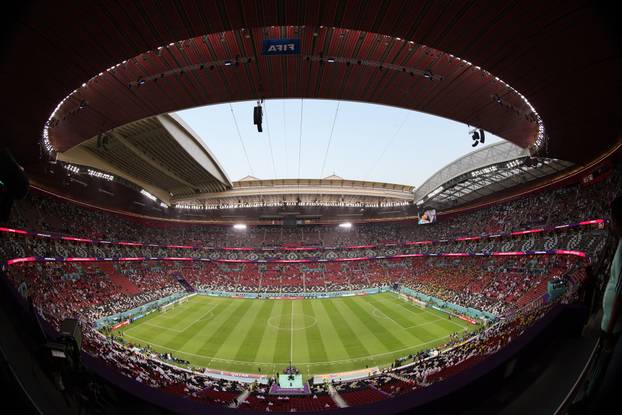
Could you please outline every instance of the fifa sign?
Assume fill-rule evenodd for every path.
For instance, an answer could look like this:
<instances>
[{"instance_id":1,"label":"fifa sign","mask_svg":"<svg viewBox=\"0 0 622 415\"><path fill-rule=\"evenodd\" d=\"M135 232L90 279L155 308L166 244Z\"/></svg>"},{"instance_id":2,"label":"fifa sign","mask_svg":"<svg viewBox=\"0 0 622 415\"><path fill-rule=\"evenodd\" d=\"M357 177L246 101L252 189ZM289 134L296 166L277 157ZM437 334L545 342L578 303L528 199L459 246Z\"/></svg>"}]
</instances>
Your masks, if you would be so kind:
<instances>
[{"instance_id":1,"label":"fifa sign","mask_svg":"<svg viewBox=\"0 0 622 415\"><path fill-rule=\"evenodd\" d=\"M280 52L285 53L295 51L295 45L292 43L289 43L285 44L280 44L272 45L268 46L267 52L272 53L278 53Z\"/></svg>"},{"instance_id":2,"label":"fifa sign","mask_svg":"<svg viewBox=\"0 0 622 415\"><path fill-rule=\"evenodd\" d=\"M267 39L263 40L262 55L289 55L300 54L300 38L292 38L290 39Z\"/></svg>"}]
</instances>

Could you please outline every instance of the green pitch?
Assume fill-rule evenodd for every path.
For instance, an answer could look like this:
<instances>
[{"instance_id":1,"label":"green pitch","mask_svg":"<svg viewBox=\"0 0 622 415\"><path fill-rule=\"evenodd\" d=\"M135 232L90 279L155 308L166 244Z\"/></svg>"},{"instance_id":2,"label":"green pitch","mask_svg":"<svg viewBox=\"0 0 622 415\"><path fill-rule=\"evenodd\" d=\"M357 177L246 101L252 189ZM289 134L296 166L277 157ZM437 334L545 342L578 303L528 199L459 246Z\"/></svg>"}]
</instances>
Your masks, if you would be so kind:
<instances>
[{"instance_id":1,"label":"green pitch","mask_svg":"<svg viewBox=\"0 0 622 415\"><path fill-rule=\"evenodd\" d=\"M175 357L189 361L194 366L242 372L271 374L284 369L291 362L306 375L340 372L368 367L389 365L397 358L447 342L451 333L475 330L476 326L455 318L449 320L445 314L432 309L424 309L404 301L391 292L376 295L327 299L287 300L238 299L202 296L195 296L165 312L156 312L119 330L127 342L150 346L154 351L171 353Z\"/></svg>"}]
</instances>

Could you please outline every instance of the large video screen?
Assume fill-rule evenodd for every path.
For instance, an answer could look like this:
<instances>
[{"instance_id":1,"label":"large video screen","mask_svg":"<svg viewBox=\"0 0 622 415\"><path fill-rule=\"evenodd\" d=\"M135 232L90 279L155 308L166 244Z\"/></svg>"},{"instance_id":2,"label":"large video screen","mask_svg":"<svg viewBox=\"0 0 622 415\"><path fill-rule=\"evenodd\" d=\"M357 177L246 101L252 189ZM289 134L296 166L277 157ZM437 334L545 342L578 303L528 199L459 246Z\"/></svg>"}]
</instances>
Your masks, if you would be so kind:
<instances>
[{"instance_id":1,"label":"large video screen","mask_svg":"<svg viewBox=\"0 0 622 415\"><path fill-rule=\"evenodd\" d=\"M436 222L437 218L435 209L428 209L424 211L424 213L419 216L419 219L418 224L430 224Z\"/></svg>"}]
</instances>

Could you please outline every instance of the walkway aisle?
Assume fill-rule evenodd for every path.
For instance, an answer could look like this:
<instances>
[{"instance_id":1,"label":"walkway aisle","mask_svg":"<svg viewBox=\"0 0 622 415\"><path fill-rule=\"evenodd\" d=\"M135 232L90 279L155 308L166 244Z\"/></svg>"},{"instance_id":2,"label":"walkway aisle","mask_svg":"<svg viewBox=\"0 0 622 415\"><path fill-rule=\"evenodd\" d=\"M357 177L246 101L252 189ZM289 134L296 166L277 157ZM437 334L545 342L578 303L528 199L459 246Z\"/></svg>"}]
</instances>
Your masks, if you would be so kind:
<instances>
[{"instance_id":1,"label":"walkway aisle","mask_svg":"<svg viewBox=\"0 0 622 415\"><path fill-rule=\"evenodd\" d=\"M339 408L344 408L349 406L346 401L342 398L333 386L329 384L329 394L335 403Z\"/></svg>"}]
</instances>

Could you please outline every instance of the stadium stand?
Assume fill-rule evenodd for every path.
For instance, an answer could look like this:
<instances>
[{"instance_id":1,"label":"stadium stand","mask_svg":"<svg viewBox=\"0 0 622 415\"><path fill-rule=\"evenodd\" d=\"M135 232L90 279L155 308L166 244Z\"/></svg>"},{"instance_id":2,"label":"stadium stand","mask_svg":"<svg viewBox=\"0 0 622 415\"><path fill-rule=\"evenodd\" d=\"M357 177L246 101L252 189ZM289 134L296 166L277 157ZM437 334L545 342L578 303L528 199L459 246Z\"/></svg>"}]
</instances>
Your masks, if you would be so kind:
<instances>
[{"instance_id":1,"label":"stadium stand","mask_svg":"<svg viewBox=\"0 0 622 415\"><path fill-rule=\"evenodd\" d=\"M291 229L269 226L250 226L243 234L221 226L175 224L143 220L83 207L39 193L33 192L17 204L16 213L7 227L34 230L44 233L75 235L85 238L112 241L135 241L163 245L189 245L207 247L218 247L315 246L318 241L325 247L344 247L355 245L402 243L410 241L439 240L468 236L494 234L580 222L586 219L607 218L607 201L611 200L620 188L618 171L606 179L589 187L576 184L551 191L532 194L511 202L499 203L489 207L446 218L441 217L437 226L419 226L415 223L388 223L358 224L350 229L344 229L320 225L308 225ZM318 235L318 239L309 239L303 235ZM564 209L551 209L550 206L564 206ZM112 214L116 220L108 220Z\"/></svg>"},{"instance_id":2,"label":"stadium stand","mask_svg":"<svg viewBox=\"0 0 622 415\"><path fill-rule=\"evenodd\" d=\"M377 375L363 380L335 383L337 393L350 406L364 405L428 386L474 365L502 349L560 301L572 302L586 277L583 259L577 256L532 254L536 251L564 250L583 251L593 260L603 255L606 236L602 221L572 226L554 227L590 219L607 219L603 201L618 189L618 183L614 176L590 188L572 186L440 220L435 226L418 226L400 223L358 224L350 231L315 225L292 229L263 226L251 227L243 237L223 227L156 225L118 216L85 208L35 193L20 203L19 216L0 235L0 254L3 259L26 258L92 258L94 262L72 261L15 262L6 271L13 286L31 300L36 310L57 329L65 318L79 318L84 329L83 349L133 380L159 389L164 393L185 396L202 403L282 412L333 409L338 403L323 385L313 387L310 397L270 396L266 387L214 379L204 374L172 365L169 357L107 339L92 328L92 322L102 317L121 312L173 294L212 291L268 293L295 293L338 291L398 285L465 307L471 307L505 317L470 337L452 336L436 355L423 352L403 357ZM546 302L547 281L559 277L571 282L571 289L557 302ZM533 252L522 256L489 256L485 254L518 251ZM324 262L272 262L268 260L293 261L302 259L320 260ZM386 258L411 254L433 254L437 256ZM478 256L441 256L446 253L482 254ZM573 209L550 209L550 205L570 205ZM318 247L311 249L287 249L295 247ZM182 260L204 258L211 261ZM118 258L138 259L127 262Z\"/></svg>"}]
</instances>

